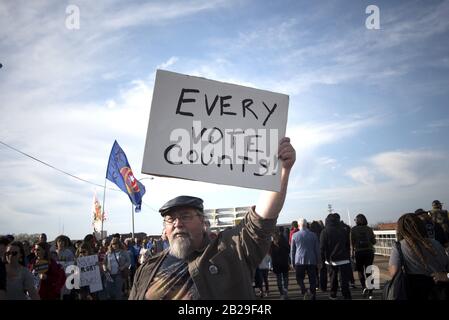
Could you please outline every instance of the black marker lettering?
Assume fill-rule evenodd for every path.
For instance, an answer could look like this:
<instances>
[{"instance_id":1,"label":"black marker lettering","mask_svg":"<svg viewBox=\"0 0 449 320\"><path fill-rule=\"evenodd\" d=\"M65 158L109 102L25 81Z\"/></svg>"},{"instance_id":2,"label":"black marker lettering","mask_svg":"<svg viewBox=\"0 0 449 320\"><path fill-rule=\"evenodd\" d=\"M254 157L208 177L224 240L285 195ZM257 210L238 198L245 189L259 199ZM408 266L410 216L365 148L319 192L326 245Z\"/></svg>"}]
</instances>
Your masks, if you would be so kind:
<instances>
[{"instance_id":1,"label":"black marker lettering","mask_svg":"<svg viewBox=\"0 0 449 320\"><path fill-rule=\"evenodd\" d=\"M210 116L212 112L215 107L219 97L220 96L216 95L209 109L207 96L205 93L205 99L206 111L208 115L209 116Z\"/></svg>"},{"instance_id":2,"label":"black marker lettering","mask_svg":"<svg viewBox=\"0 0 449 320\"><path fill-rule=\"evenodd\" d=\"M224 109L230 107L230 104L227 103L223 103L224 101L232 98L232 96L221 96L220 99L220 101L221 115L225 114L230 115L236 115L236 113L234 112L225 112Z\"/></svg>"},{"instance_id":3,"label":"black marker lettering","mask_svg":"<svg viewBox=\"0 0 449 320\"><path fill-rule=\"evenodd\" d=\"M182 151L182 148L177 144L172 144L165 149L164 154L164 158L169 164L174 165L179 165L183 164L182 161L177 163L173 162L172 161L168 159L168 154L172 149L176 147L180 148L180 151Z\"/></svg>"},{"instance_id":4,"label":"black marker lettering","mask_svg":"<svg viewBox=\"0 0 449 320\"><path fill-rule=\"evenodd\" d=\"M268 110L269 114L268 115L263 123L263 125L264 127L269 118L273 113L276 108L277 108L277 104L274 104L273 108L270 110L265 103L266 102L262 102L267 110Z\"/></svg>"},{"instance_id":5,"label":"black marker lettering","mask_svg":"<svg viewBox=\"0 0 449 320\"><path fill-rule=\"evenodd\" d=\"M194 116L193 113L181 111L181 107L182 103L188 103L197 101L194 99L185 99L184 96L185 93L191 93L189 92L199 93L199 90L197 89L187 89L183 88L181 91L181 93L179 98L177 107L176 112L176 114L180 114L186 116Z\"/></svg>"},{"instance_id":6,"label":"black marker lettering","mask_svg":"<svg viewBox=\"0 0 449 320\"><path fill-rule=\"evenodd\" d=\"M256 119L258 119L258 118L256 114L253 110L249 108L253 103L253 100L251 99L245 99L243 100L242 101L243 117L247 116L246 115L246 109L250 111L253 114Z\"/></svg>"}]
</instances>

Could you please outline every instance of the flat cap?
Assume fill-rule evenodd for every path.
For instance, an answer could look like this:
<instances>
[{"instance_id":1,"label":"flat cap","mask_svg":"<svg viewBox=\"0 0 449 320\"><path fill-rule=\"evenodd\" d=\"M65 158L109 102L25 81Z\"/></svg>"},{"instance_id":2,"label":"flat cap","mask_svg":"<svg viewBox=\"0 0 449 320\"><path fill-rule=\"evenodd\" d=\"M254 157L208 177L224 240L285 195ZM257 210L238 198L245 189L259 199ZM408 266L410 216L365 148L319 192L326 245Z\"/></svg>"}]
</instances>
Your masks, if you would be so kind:
<instances>
[{"instance_id":1,"label":"flat cap","mask_svg":"<svg viewBox=\"0 0 449 320\"><path fill-rule=\"evenodd\" d=\"M202 213L204 209L203 204L203 200L199 198L190 196L179 196L170 200L162 206L159 210L162 216L166 215L168 212L177 207L191 207L200 210Z\"/></svg>"}]
</instances>

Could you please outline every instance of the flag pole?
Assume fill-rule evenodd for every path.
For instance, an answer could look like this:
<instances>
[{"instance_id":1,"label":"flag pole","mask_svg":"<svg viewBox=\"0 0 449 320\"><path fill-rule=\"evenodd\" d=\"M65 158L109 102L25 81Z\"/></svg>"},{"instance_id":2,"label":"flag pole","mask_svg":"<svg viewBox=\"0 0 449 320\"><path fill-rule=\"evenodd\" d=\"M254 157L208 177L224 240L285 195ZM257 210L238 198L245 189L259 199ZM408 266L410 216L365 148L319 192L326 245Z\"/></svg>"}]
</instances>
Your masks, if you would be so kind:
<instances>
[{"instance_id":1,"label":"flag pole","mask_svg":"<svg viewBox=\"0 0 449 320\"><path fill-rule=\"evenodd\" d=\"M132 238L134 241L134 208L133 204L131 204L132 210Z\"/></svg>"},{"instance_id":2,"label":"flag pole","mask_svg":"<svg viewBox=\"0 0 449 320\"><path fill-rule=\"evenodd\" d=\"M104 188L103 199L102 209L101 224L101 230L100 237L103 241L103 228L104 214L104 210L105 198L106 188L107 178L105 178Z\"/></svg>"},{"instance_id":3,"label":"flag pole","mask_svg":"<svg viewBox=\"0 0 449 320\"><path fill-rule=\"evenodd\" d=\"M352 223L350 213L348 208L347 210L348 218L349 226L352 227Z\"/></svg>"}]
</instances>

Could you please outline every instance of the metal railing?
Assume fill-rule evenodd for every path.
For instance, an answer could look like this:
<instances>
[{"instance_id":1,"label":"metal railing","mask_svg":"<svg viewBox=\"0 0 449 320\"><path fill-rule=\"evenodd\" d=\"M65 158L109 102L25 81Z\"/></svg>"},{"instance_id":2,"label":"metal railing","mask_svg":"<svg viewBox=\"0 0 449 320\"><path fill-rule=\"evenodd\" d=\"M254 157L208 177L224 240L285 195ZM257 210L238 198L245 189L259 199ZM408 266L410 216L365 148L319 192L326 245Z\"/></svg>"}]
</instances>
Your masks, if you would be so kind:
<instances>
[{"instance_id":1,"label":"metal railing","mask_svg":"<svg viewBox=\"0 0 449 320\"><path fill-rule=\"evenodd\" d=\"M209 221L211 231L218 232L222 231L226 228L236 226L243 218L245 214L249 211L250 207L233 207L235 208L230 208L208 209L204 210L204 214Z\"/></svg>"},{"instance_id":2,"label":"metal railing","mask_svg":"<svg viewBox=\"0 0 449 320\"><path fill-rule=\"evenodd\" d=\"M374 232L376 239L376 243L374 246L375 250L375 254L380 255L386 256L390 256L392 248L394 244L397 239L396 234L396 230L376 230L378 231L374 231Z\"/></svg>"}]
</instances>

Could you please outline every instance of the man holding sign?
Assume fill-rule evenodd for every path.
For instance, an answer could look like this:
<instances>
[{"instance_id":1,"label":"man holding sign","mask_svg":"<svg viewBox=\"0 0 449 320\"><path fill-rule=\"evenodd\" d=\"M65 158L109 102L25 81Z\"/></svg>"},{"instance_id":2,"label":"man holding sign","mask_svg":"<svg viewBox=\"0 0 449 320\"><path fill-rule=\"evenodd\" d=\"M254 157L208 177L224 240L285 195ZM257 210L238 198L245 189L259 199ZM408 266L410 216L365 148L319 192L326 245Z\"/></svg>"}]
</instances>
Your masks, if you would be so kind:
<instances>
[{"instance_id":1,"label":"man holding sign","mask_svg":"<svg viewBox=\"0 0 449 320\"><path fill-rule=\"evenodd\" d=\"M216 239L212 240L207 236L205 225L206 221L203 211L203 201L199 198L188 196L180 196L169 201L160 208L160 212L164 219L164 231L170 241L170 248L146 260L136 272L134 283L129 299L135 300L154 299L255 299L252 285L255 269L269 250L271 236L274 232L278 216L284 204L290 172L296 158L295 150L290 143L290 138L281 138L278 148L277 157L280 162L280 191L269 191L263 195L259 204L251 208L240 224L233 228L222 232Z\"/></svg>"}]
</instances>

